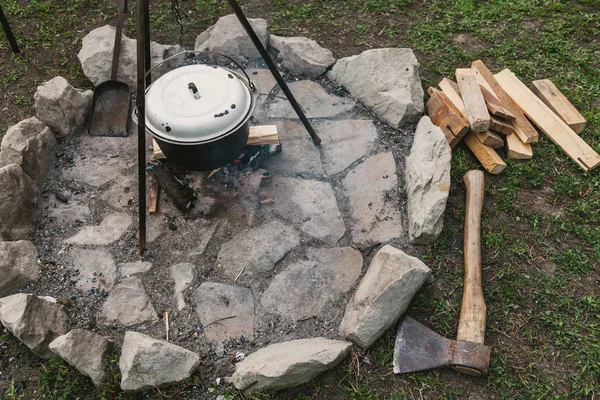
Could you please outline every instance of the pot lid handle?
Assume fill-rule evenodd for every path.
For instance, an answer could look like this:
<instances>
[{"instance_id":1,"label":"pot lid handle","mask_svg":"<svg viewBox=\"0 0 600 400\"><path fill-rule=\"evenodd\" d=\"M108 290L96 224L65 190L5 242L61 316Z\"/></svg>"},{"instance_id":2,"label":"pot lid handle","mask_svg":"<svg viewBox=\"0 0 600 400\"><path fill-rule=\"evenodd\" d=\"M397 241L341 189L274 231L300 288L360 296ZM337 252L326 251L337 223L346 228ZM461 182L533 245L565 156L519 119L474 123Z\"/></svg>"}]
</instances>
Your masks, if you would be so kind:
<instances>
[{"instance_id":1,"label":"pot lid handle","mask_svg":"<svg viewBox=\"0 0 600 400\"><path fill-rule=\"evenodd\" d=\"M201 97L196 86L193 82L189 82L191 83L188 83L188 88L192 93L193 97L197 100L201 98Z\"/></svg>"}]
</instances>

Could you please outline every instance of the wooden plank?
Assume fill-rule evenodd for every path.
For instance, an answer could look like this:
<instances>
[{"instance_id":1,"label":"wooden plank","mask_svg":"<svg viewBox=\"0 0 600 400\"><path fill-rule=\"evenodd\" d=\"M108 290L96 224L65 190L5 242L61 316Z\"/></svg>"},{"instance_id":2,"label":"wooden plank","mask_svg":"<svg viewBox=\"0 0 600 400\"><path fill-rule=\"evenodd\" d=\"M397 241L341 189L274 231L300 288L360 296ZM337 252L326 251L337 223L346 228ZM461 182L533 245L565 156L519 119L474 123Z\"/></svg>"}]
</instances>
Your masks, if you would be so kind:
<instances>
[{"instance_id":1,"label":"wooden plank","mask_svg":"<svg viewBox=\"0 0 600 400\"><path fill-rule=\"evenodd\" d=\"M464 137L464 141L486 170L492 174L499 174L506 168L506 164L504 162L496 152L495 150L488 146L483 145L477 138L474 132L470 132Z\"/></svg>"},{"instance_id":2,"label":"wooden plank","mask_svg":"<svg viewBox=\"0 0 600 400\"><path fill-rule=\"evenodd\" d=\"M522 141L518 135L510 135L505 137L506 144L505 148L507 157L509 159L530 159L533 157L533 153L531 144L527 144Z\"/></svg>"},{"instance_id":3,"label":"wooden plank","mask_svg":"<svg viewBox=\"0 0 600 400\"><path fill-rule=\"evenodd\" d=\"M279 141L277 127L276 125L259 125L255 126L250 126L249 131L249 135L247 143L248 146L253 145L260 145L279 144Z\"/></svg>"},{"instance_id":4,"label":"wooden plank","mask_svg":"<svg viewBox=\"0 0 600 400\"><path fill-rule=\"evenodd\" d=\"M574 131L577 133L583 131L586 125L586 120L553 83L550 79L546 79L533 81L531 87L532 91Z\"/></svg>"},{"instance_id":5,"label":"wooden plank","mask_svg":"<svg viewBox=\"0 0 600 400\"><path fill-rule=\"evenodd\" d=\"M150 197L150 202L148 212L149 214L153 214L156 213L157 209L159 193L159 185L157 181L153 182L151 186Z\"/></svg>"},{"instance_id":6,"label":"wooden plank","mask_svg":"<svg viewBox=\"0 0 600 400\"><path fill-rule=\"evenodd\" d=\"M166 159L166 157L160 148L158 144L155 140L156 139L152 139L152 142L153 152L156 159Z\"/></svg>"},{"instance_id":7,"label":"wooden plank","mask_svg":"<svg viewBox=\"0 0 600 400\"><path fill-rule=\"evenodd\" d=\"M502 105L492 92L491 92L485 87L480 85L480 88L488 109L490 113L497 117L505 118L511 120L515 120L516 118L511 112Z\"/></svg>"},{"instance_id":8,"label":"wooden plank","mask_svg":"<svg viewBox=\"0 0 600 400\"><path fill-rule=\"evenodd\" d=\"M473 72L470 69L460 68L456 70L457 81L460 91L461 97L464 103L467 114L467 118L470 124L471 128L474 132L483 132L489 130L490 118L489 113L479 85Z\"/></svg>"},{"instance_id":9,"label":"wooden plank","mask_svg":"<svg viewBox=\"0 0 600 400\"><path fill-rule=\"evenodd\" d=\"M516 118L514 122L514 130L524 143L533 143L538 141L539 136L537 132L517 106L512 99L500 86L493 75L481 60L476 60L471 64L471 68L475 73L480 84L484 86L494 94L504 107L508 109Z\"/></svg>"},{"instance_id":10,"label":"wooden plank","mask_svg":"<svg viewBox=\"0 0 600 400\"><path fill-rule=\"evenodd\" d=\"M563 121L540 99L508 69L506 69L495 75L496 80L500 84L502 88L514 101L533 123L537 125L552 141L560 147L585 171L589 171L600 165L600 156Z\"/></svg>"},{"instance_id":11,"label":"wooden plank","mask_svg":"<svg viewBox=\"0 0 600 400\"><path fill-rule=\"evenodd\" d=\"M490 130L495 131L493 132L501 133L507 136L512 134L513 132L514 134L514 125L509 121L504 121L497 118L493 116L490 116Z\"/></svg>"},{"instance_id":12,"label":"wooden plank","mask_svg":"<svg viewBox=\"0 0 600 400\"><path fill-rule=\"evenodd\" d=\"M428 92L431 96L426 105L427 112L433 123L441 129L445 135L451 147L454 148L456 145L469 130L469 124L444 93L440 92L433 88L429 88Z\"/></svg>"},{"instance_id":13,"label":"wooden plank","mask_svg":"<svg viewBox=\"0 0 600 400\"><path fill-rule=\"evenodd\" d=\"M457 83L447 78L443 78L438 85L464 117L466 118L466 110L464 106L464 103L459 93L459 89Z\"/></svg>"},{"instance_id":14,"label":"wooden plank","mask_svg":"<svg viewBox=\"0 0 600 400\"><path fill-rule=\"evenodd\" d=\"M499 135L495 133L490 131L484 132L475 132L476 135L480 142L485 145L494 148L500 148L504 146L504 142Z\"/></svg>"}]
</instances>

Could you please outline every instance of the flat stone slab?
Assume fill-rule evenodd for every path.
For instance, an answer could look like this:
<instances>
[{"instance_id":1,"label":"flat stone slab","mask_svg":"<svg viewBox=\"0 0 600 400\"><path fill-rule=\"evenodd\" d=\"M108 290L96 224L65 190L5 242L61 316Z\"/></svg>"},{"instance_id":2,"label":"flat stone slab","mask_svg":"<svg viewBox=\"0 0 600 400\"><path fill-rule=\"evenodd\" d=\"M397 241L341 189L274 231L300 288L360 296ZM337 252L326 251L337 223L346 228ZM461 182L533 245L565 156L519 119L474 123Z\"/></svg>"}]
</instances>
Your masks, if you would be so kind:
<instances>
[{"instance_id":1,"label":"flat stone slab","mask_svg":"<svg viewBox=\"0 0 600 400\"><path fill-rule=\"evenodd\" d=\"M137 177L130 172L129 173L125 173L115 179L106 191L102 194L101 199L108 203L109 205L118 210L122 210L132 204L134 199L138 200L138 186Z\"/></svg>"},{"instance_id":2,"label":"flat stone slab","mask_svg":"<svg viewBox=\"0 0 600 400\"><path fill-rule=\"evenodd\" d=\"M125 391L141 391L159 386L172 384L188 379L198 367L200 362L200 355L165 341L152 338L140 333L129 331L125 333L119 364L119 368L121 372L121 389Z\"/></svg>"},{"instance_id":3,"label":"flat stone slab","mask_svg":"<svg viewBox=\"0 0 600 400\"><path fill-rule=\"evenodd\" d=\"M217 258L217 262L226 276L232 280L243 270L241 277L268 273L274 268L276 263L280 260L292 249L300 244L300 238L298 232L293 228L278 221L272 221L239 234L231 240L223 244Z\"/></svg>"},{"instance_id":4,"label":"flat stone slab","mask_svg":"<svg viewBox=\"0 0 600 400\"><path fill-rule=\"evenodd\" d=\"M290 90L298 102L304 110L307 118L331 118L343 113L347 112L353 109L356 105L352 100L328 94L318 83L308 80L303 80L287 84ZM268 114L269 118L275 118L298 119L298 116L283 93L280 93L270 105Z\"/></svg>"},{"instance_id":5,"label":"flat stone slab","mask_svg":"<svg viewBox=\"0 0 600 400\"><path fill-rule=\"evenodd\" d=\"M158 321L158 317L150 298L146 292L140 279L136 277L130 277L123 280L108 297L102 307L102 315L110 322L117 322L125 326L132 326L144 323L152 323Z\"/></svg>"},{"instance_id":6,"label":"flat stone slab","mask_svg":"<svg viewBox=\"0 0 600 400\"><path fill-rule=\"evenodd\" d=\"M313 180L273 176L261 191L261 195L266 198L272 198L275 202L264 207L276 216L300 227L301 231L333 246L345 234L345 226L335 198L335 194L330 183Z\"/></svg>"},{"instance_id":7,"label":"flat stone slab","mask_svg":"<svg viewBox=\"0 0 600 400\"><path fill-rule=\"evenodd\" d=\"M323 162L327 174L334 175L343 171L353 163L368 154L374 143L377 138L377 134L375 126L371 120L340 120L338 121L326 121L315 124L315 129L322 139L322 142L320 147L324 155Z\"/></svg>"},{"instance_id":8,"label":"flat stone slab","mask_svg":"<svg viewBox=\"0 0 600 400\"><path fill-rule=\"evenodd\" d=\"M108 251L104 250L96 250L77 248L70 249L70 257L74 270L79 272L71 279L75 281L75 285L80 291L88 292L94 288L100 291L109 291L113 289L116 279L116 273L117 269L114 260Z\"/></svg>"},{"instance_id":9,"label":"flat stone slab","mask_svg":"<svg viewBox=\"0 0 600 400\"><path fill-rule=\"evenodd\" d=\"M246 71L252 82L256 84L258 91L261 95L268 95L277 83L276 79L273 76L269 69L259 68L261 69L250 69L246 70Z\"/></svg>"},{"instance_id":10,"label":"flat stone slab","mask_svg":"<svg viewBox=\"0 0 600 400\"><path fill-rule=\"evenodd\" d=\"M340 326L340 335L363 348L369 347L404 314L414 296L423 284L431 275L431 270L418 259L407 254L387 244L376 253L367 271L347 305L345 314Z\"/></svg>"},{"instance_id":11,"label":"flat stone slab","mask_svg":"<svg viewBox=\"0 0 600 400\"><path fill-rule=\"evenodd\" d=\"M174 294L177 300L177 306L178 310L182 310L186 307L185 298L184 300L183 292L189 288L194 282L196 278L197 274L196 268L193 264L189 263L180 263L172 266L170 270L171 274L171 277L174 281L175 285Z\"/></svg>"},{"instance_id":12,"label":"flat stone slab","mask_svg":"<svg viewBox=\"0 0 600 400\"><path fill-rule=\"evenodd\" d=\"M64 203L56 202L52 205L48 207L48 217L56 219L57 223L61 225L71 224L77 221L84 221L91 213L90 209L88 206L80 204L75 202Z\"/></svg>"},{"instance_id":13,"label":"flat stone slab","mask_svg":"<svg viewBox=\"0 0 600 400\"><path fill-rule=\"evenodd\" d=\"M84 227L75 235L65 240L65 243L80 245L106 245L117 241L129 227L132 222L132 218L126 213L115 213L106 216L100 225L96 226L88 226Z\"/></svg>"},{"instance_id":14,"label":"flat stone slab","mask_svg":"<svg viewBox=\"0 0 600 400\"><path fill-rule=\"evenodd\" d=\"M282 144L282 152L265 161L265 168L271 171L279 173L288 173L305 174L317 176L323 176L324 172L318 147L313 142L303 125L297 122L289 121L277 121L277 125L279 137Z\"/></svg>"},{"instance_id":15,"label":"flat stone slab","mask_svg":"<svg viewBox=\"0 0 600 400\"><path fill-rule=\"evenodd\" d=\"M213 282L204 282L194 291L193 300L207 340L214 343L230 339L236 339L243 335L250 338L254 332L255 309L254 298L250 289L242 287Z\"/></svg>"},{"instance_id":16,"label":"flat stone slab","mask_svg":"<svg viewBox=\"0 0 600 400\"><path fill-rule=\"evenodd\" d=\"M230 380L237 389L246 391L248 393L263 390L279 390L294 387L310 381L322 373L334 367L348 355L352 347L351 343L337 340L332 340L321 337L295 340L270 345L251 354L236 365L236 369Z\"/></svg>"},{"instance_id":17,"label":"flat stone slab","mask_svg":"<svg viewBox=\"0 0 600 400\"><path fill-rule=\"evenodd\" d=\"M127 276L131 275L144 273L148 271L152 268L152 263L145 261L137 261L133 262L130 262L119 265L119 271L121 276Z\"/></svg>"},{"instance_id":18,"label":"flat stone slab","mask_svg":"<svg viewBox=\"0 0 600 400\"><path fill-rule=\"evenodd\" d=\"M81 141L72 167L63 170L63 177L67 180L72 180L94 186L100 186L123 174L127 169L136 165L137 155L137 135L130 135L127 137L102 137L98 136L80 135Z\"/></svg>"},{"instance_id":19,"label":"flat stone slab","mask_svg":"<svg viewBox=\"0 0 600 400\"><path fill-rule=\"evenodd\" d=\"M372 156L349 172L343 180L345 193L349 200L353 222L352 229L352 236L354 243L362 244L373 243L384 243L402 236L401 215L397 205L388 200L386 194L396 189L397 185L396 166L391 151Z\"/></svg>"},{"instance_id":20,"label":"flat stone slab","mask_svg":"<svg viewBox=\"0 0 600 400\"><path fill-rule=\"evenodd\" d=\"M214 235L216 230L220 224L220 221L215 221L204 225L199 229L198 229L196 241L197 245L187 254L191 257L196 256L201 256L205 251L208 245L212 239Z\"/></svg>"},{"instance_id":21,"label":"flat stone slab","mask_svg":"<svg viewBox=\"0 0 600 400\"><path fill-rule=\"evenodd\" d=\"M363 260L361 253L350 247L341 248L310 248L307 252L307 260L302 260L287 267L274 278L262 296L261 303L268 312L283 315L294 320L321 315L327 312L327 308L331 307L346 293L351 289L360 276Z\"/></svg>"},{"instance_id":22,"label":"flat stone slab","mask_svg":"<svg viewBox=\"0 0 600 400\"><path fill-rule=\"evenodd\" d=\"M50 343L49 348L53 353L58 355L84 375L90 377L96 386L101 386L106 373L106 369L108 365L108 355L110 348L110 341L93 332L81 329L73 329L64 335L60 336Z\"/></svg>"}]
</instances>

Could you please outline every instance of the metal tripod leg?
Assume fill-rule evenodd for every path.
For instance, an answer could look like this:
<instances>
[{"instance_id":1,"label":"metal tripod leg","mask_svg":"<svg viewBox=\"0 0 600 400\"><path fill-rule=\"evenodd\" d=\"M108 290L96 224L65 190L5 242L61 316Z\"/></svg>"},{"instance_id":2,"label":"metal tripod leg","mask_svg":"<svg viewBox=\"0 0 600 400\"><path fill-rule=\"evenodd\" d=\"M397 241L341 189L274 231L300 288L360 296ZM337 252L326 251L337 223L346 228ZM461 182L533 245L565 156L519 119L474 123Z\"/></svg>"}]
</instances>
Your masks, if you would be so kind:
<instances>
[{"instance_id":1,"label":"metal tripod leg","mask_svg":"<svg viewBox=\"0 0 600 400\"><path fill-rule=\"evenodd\" d=\"M2 9L1 4L0 6L0 23L1 23L7 38L14 54L19 54L20 50L16 41L13 34L7 19Z\"/></svg>"}]
</instances>

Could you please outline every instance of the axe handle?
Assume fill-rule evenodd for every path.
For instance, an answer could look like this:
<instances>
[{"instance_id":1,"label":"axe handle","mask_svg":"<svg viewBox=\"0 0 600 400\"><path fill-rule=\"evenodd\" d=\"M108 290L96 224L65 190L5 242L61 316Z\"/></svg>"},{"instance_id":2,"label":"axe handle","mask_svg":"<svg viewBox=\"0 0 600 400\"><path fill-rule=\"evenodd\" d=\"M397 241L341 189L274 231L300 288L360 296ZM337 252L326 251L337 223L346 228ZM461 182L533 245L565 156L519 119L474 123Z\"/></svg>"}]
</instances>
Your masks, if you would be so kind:
<instances>
[{"instance_id":1,"label":"axe handle","mask_svg":"<svg viewBox=\"0 0 600 400\"><path fill-rule=\"evenodd\" d=\"M466 188L466 217L464 235L464 260L465 270L463 296L457 336L457 340L466 341L480 344L484 343L486 323L486 307L483 295L482 283L480 228L484 194L484 173L479 170L473 170L466 173L464 177Z\"/></svg>"}]
</instances>

